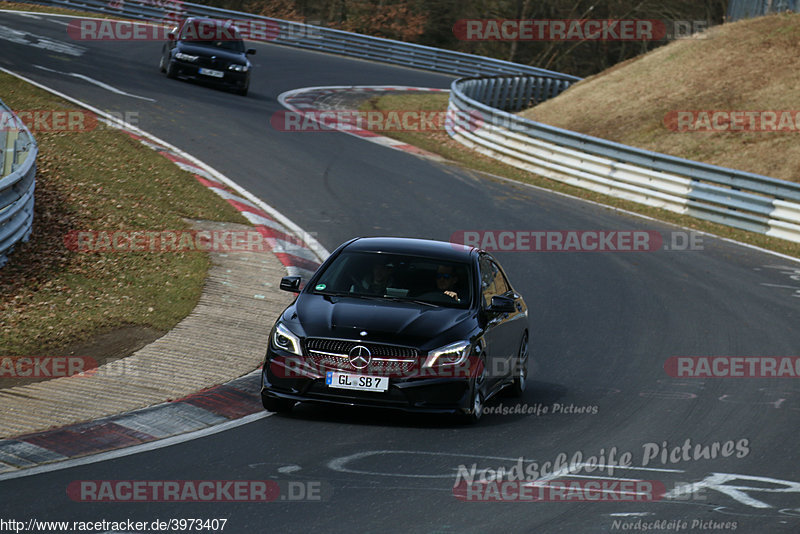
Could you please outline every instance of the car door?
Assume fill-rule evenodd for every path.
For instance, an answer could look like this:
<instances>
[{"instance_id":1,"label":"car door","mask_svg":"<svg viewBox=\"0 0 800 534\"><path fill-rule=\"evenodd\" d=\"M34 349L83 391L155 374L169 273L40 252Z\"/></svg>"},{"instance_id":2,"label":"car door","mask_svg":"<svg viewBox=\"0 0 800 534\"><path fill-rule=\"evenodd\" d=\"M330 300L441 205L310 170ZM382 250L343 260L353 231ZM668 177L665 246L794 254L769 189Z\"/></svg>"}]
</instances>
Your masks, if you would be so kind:
<instances>
[{"instance_id":1,"label":"car door","mask_svg":"<svg viewBox=\"0 0 800 534\"><path fill-rule=\"evenodd\" d=\"M481 308L486 323L484 337L486 344L485 349L490 389L499 381L509 374L511 367L510 355L511 340L507 339L508 335L508 313L502 313L491 310L492 296L502 296L508 292L509 288L504 276L493 259L486 254L482 254L479 259L479 263L481 287Z\"/></svg>"},{"instance_id":2,"label":"car door","mask_svg":"<svg viewBox=\"0 0 800 534\"><path fill-rule=\"evenodd\" d=\"M492 352L492 370L497 380L501 380L513 373L519 347L525 327L526 310L522 297L515 292L509 283L499 263L489 254L484 254L481 263L481 279L483 298L482 304L485 310L487 320L491 325L491 341L494 346ZM494 296L510 298L514 301L514 312L498 312L490 310L491 301Z\"/></svg>"}]
</instances>

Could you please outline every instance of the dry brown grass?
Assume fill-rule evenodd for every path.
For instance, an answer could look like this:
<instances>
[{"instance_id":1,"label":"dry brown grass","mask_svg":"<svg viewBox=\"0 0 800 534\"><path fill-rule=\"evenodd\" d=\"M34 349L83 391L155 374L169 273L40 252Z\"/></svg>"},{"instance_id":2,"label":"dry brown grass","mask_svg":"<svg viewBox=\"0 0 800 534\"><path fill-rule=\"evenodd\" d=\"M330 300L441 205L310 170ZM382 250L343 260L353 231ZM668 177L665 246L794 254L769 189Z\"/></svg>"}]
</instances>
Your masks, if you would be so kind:
<instances>
[{"instance_id":1,"label":"dry brown grass","mask_svg":"<svg viewBox=\"0 0 800 534\"><path fill-rule=\"evenodd\" d=\"M704 37L677 41L582 81L558 97L522 113L525 118L650 150L793 181L800 181L800 132L673 132L663 122L668 112L678 110L800 110L797 97L800 86L800 14L782 14L728 24L710 29Z\"/></svg>"}]
</instances>

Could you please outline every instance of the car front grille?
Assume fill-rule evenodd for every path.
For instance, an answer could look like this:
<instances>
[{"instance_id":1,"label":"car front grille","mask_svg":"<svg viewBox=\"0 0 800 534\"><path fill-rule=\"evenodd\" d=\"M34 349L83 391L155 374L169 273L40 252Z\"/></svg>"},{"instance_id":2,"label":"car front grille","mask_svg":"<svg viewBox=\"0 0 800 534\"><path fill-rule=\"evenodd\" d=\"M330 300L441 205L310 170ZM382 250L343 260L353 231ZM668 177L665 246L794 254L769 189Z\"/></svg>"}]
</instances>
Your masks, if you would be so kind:
<instances>
[{"instance_id":1,"label":"car front grille","mask_svg":"<svg viewBox=\"0 0 800 534\"><path fill-rule=\"evenodd\" d=\"M418 351L414 348L391 345L346 340L315 338L309 338L306 342L306 360L322 371L329 370L340 370L354 373L384 376L399 376L406 375L415 369L419 355ZM365 347L371 352L371 359L368 365L360 369L351 364L349 352L357 346Z\"/></svg>"}]
</instances>

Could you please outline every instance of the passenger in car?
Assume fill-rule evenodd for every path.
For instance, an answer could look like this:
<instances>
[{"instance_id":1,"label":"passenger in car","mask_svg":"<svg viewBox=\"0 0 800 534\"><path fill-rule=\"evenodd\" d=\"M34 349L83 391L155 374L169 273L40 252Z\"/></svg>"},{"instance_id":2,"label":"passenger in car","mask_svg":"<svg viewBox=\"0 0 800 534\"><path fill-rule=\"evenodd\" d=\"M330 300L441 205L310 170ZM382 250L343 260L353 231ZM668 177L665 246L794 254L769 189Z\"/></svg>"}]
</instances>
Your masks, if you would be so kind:
<instances>
[{"instance_id":1,"label":"passenger in car","mask_svg":"<svg viewBox=\"0 0 800 534\"><path fill-rule=\"evenodd\" d=\"M384 295L387 287L393 285L393 279L392 275L394 266L391 262L382 258L380 258L374 261L371 271L366 274L358 283L351 286L350 293L361 293L377 295Z\"/></svg>"}]
</instances>

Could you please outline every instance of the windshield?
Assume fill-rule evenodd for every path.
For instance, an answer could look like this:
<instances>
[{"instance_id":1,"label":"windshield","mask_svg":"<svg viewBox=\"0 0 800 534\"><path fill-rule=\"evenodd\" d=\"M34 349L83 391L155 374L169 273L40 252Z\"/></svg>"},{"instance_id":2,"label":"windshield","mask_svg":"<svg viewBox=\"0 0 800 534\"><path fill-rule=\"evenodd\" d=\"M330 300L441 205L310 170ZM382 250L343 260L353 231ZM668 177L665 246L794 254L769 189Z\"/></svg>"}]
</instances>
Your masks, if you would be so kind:
<instances>
[{"instance_id":1,"label":"windshield","mask_svg":"<svg viewBox=\"0 0 800 534\"><path fill-rule=\"evenodd\" d=\"M392 300L418 301L433 305L468 308L472 298L472 276L469 264L422 257L371 252L343 252L324 271L312 290L316 294L323 294Z\"/></svg>"}]
</instances>

